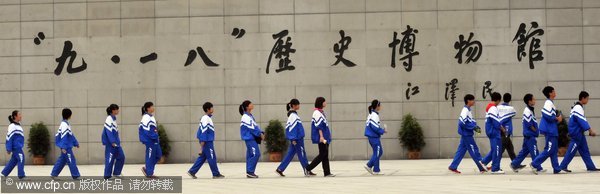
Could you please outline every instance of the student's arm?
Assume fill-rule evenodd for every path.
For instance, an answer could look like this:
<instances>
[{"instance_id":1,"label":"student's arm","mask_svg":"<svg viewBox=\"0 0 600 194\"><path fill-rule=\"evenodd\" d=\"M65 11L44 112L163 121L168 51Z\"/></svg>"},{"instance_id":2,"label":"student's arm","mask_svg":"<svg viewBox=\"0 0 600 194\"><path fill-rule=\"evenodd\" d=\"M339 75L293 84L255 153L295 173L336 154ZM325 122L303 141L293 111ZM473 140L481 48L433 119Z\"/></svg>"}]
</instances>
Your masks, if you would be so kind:
<instances>
[{"instance_id":1,"label":"student's arm","mask_svg":"<svg viewBox=\"0 0 600 194\"><path fill-rule=\"evenodd\" d=\"M117 138L115 136L113 132L113 126L109 125L109 123L105 123L104 130L106 130L106 134L108 138L109 142L113 147L117 147L116 143Z\"/></svg>"},{"instance_id":2,"label":"student's arm","mask_svg":"<svg viewBox=\"0 0 600 194\"><path fill-rule=\"evenodd\" d=\"M319 131L320 141L318 142L322 143L326 142L325 141L323 134L323 132L320 127L318 130Z\"/></svg>"},{"instance_id":3,"label":"student's arm","mask_svg":"<svg viewBox=\"0 0 600 194\"><path fill-rule=\"evenodd\" d=\"M154 140L158 140L158 133L156 125L153 123L149 123L149 130L146 131L146 135L151 139Z\"/></svg>"},{"instance_id":4,"label":"student's arm","mask_svg":"<svg viewBox=\"0 0 600 194\"><path fill-rule=\"evenodd\" d=\"M200 144L200 149L199 154L200 156L203 152L203 148L205 144L205 142L201 141Z\"/></svg>"}]
</instances>

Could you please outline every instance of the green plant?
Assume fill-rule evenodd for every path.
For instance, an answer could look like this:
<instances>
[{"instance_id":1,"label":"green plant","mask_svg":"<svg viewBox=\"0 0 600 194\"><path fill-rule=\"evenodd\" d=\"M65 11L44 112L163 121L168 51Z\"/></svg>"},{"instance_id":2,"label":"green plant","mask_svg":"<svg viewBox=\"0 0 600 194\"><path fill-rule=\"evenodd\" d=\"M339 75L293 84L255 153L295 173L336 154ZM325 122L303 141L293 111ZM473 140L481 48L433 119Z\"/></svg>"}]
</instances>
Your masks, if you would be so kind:
<instances>
[{"instance_id":1,"label":"green plant","mask_svg":"<svg viewBox=\"0 0 600 194\"><path fill-rule=\"evenodd\" d=\"M401 125L401 128L399 132L399 139L403 147L408 149L410 151L420 151L426 144L424 138L423 132L421 127L417 120L410 114L406 114L403 118Z\"/></svg>"},{"instance_id":2,"label":"green plant","mask_svg":"<svg viewBox=\"0 0 600 194\"><path fill-rule=\"evenodd\" d=\"M42 122L38 122L31 125L31 127L27 144L30 153L35 156L43 156L45 157L49 151L50 147L50 134L48 129L46 125Z\"/></svg>"},{"instance_id":3,"label":"green plant","mask_svg":"<svg viewBox=\"0 0 600 194\"><path fill-rule=\"evenodd\" d=\"M567 147L570 141L570 139L568 136L568 123L564 116L562 122L558 123L558 135L559 133L558 141L558 146L561 147ZM561 111L556 111L559 112Z\"/></svg>"},{"instance_id":4,"label":"green plant","mask_svg":"<svg viewBox=\"0 0 600 194\"><path fill-rule=\"evenodd\" d=\"M168 156L170 154L171 148L169 142L170 144L170 141L167 134L164 126L163 125L159 125L158 128L158 132L160 145L162 153L164 156Z\"/></svg>"},{"instance_id":5,"label":"green plant","mask_svg":"<svg viewBox=\"0 0 600 194\"><path fill-rule=\"evenodd\" d=\"M288 142L285 136L283 124L278 120L271 120L265 131L266 132L265 139L266 146L267 152L281 152L285 151L288 145Z\"/></svg>"}]
</instances>

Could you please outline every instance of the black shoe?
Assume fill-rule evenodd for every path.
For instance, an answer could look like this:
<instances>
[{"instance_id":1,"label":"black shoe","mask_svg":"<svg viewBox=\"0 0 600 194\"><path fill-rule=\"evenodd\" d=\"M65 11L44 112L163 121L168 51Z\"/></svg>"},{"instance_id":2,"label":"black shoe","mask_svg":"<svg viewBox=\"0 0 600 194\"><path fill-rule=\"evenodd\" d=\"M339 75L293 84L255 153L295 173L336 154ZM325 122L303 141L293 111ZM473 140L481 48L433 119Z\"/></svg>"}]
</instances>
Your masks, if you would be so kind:
<instances>
[{"instance_id":1,"label":"black shoe","mask_svg":"<svg viewBox=\"0 0 600 194\"><path fill-rule=\"evenodd\" d=\"M213 179L221 179L225 178L225 176L221 174L218 175L214 176L213 175Z\"/></svg>"},{"instance_id":2,"label":"black shoe","mask_svg":"<svg viewBox=\"0 0 600 194\"><path fill-rule=\"evenodd\" d=\"M591 172L595 172L600 171L600 169L589 169L586 171Z\"/></svg>"},{"instance_id":3,"label":"black shoe","mask_svg":"<svg viewBox=\"0 0 600 194\"><path fill-rule=\"evenodd\" d=\"M247 173L247 178L259 178L258 175L257 175L253 173Z\"/></svg>"},{"instance_id":4,"label":"black shoe","mask_svg":"<svg viewBox=\"0 0 600 194\"><path fill-rule=\"evenodd\" d=\"M144 167L142 167L141 170L142 171L144 176L147 177L148 177L147 173L146 172L146 168Z\"/></svg>"},{"instance_id":5,"label":"black shoe","mask_svg":"<svg viewBox=\"0 0 600 194\"><path fill-rule=\"evenodd\" d=\"M306 170L307 177L308 176L315 176L318 175L312 172L312 171Z\"/></svg>"},{"instance_id":6,"label":"black shoe","mask_svg":"<svg viewBox=\"0 0 600 194\"><path fill-rule=\"evenodd\" d=\"M281 177L285 177L286 176L282 173L284 172L278 169L277 168L275 172Z\"/></svg>"},{"instance_id":7,"label":"black shoe","mask_svg":"<svg viewBox=\"0 0 600 194\"><path fill-rule=\"evenodd\" d=\"M572 171L568 169L563 169L562 171L566 172L567 173L571 173ZM556 173L555 172L555 174L556 174Z\"/></svg>"},{"instance_id":8,"label":"black shoe","mask_svg":"<svg viewBox=\"0 0 600 194\"><path fill-rule=\"evenodd\" d=\"M194 173L193 175L192 173L188 171L187 174L193 179L197 179L197 178Z\"/></svg>"}]
</instances>

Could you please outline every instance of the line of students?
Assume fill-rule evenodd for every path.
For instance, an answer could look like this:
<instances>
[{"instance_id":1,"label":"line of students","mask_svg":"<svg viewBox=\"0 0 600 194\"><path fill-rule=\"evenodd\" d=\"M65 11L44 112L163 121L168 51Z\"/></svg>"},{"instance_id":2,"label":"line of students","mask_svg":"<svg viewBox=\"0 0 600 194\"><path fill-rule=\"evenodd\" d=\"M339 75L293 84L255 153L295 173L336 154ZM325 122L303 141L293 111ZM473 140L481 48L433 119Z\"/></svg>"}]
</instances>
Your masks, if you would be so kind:
<instances>
[{"instance_id":1,"label":"line of students","mask_svg":"<svg viewBox=\"0 0 600 194\"><path fill-rule=\"evenodd\" d=\"M458 133L462 136L453 161L448 168L451 172L460 173L457 168L467 150L481 173L491 170L491 174L505 174L500 167L500 163L504 150L508 150L511 161L510 168L516 173L527 166L521 164L526 156L530 155L532 159L530 166L533 173L537 174L547 171L540 166L546 159L550 158L554 173L571 172L567 167L578 150L588 171L599 171L592 162L584 132L589 131L589 136L595 136L596 132L591 128L585 116L583 105L588 104L589 94L583 90L579 95L578 100L572 108L570 119L568 123L568 129L571 140L568 151L563 160L559 165L557 154L558 146L558 123L562 122L563 117L561 113L557 111L553 101L556 96L556 92L553 87L547 86L541 91L547 99L541 111L542 116L539 128L534 113L535 99L532 94L526 94L523 99L526 107L523 111L522 125L524 138L522 148L518 155L515 155L510 137L513 129L512 119L515 115L514 108L508 104L512 97L508 93L504 95L504 103L500 104L502 96L496 92L491 95L492 101L486 108L486 134L490 141L491 149L486 157L482 158L473 137L474 132L481 133L481 129L473 118L471 109L475 102L474 96L469 94L464 97L465 106L462 110L458 120ZM543 152L538 154L537 143L536 139L541 132L545 137L545 148ZM492 167L486 166L492 161Z\"/></svg>"},{"instance_id":2,"label":"line of students","mask_svg":"<svg viewBox=\"0 0 600 194\"><path fill-rule=\"evenodd\" d=\"M523 100L527 107L524 109L522 122L524 139L521 151L515 157L512 148L512 119L515 115L514 108L509 105L511 98L510 94L504 94L504 103L500 104L501 97L498 92L491 95L492 101L486 108L486 134L490 140L491 150L483 159L473 137L474 133L482 133L472 115L471 110L475 103L475 97L469 94L464 97L465 104L458 119L458 134L462 136L453 161L447 169L455 173L461 173L457 169L465 153L468 151L481 173L491 170L493 174L504 174L499 162L506 146L512 161L510 166L513 171L517 172L526 166L521 164L526 156L530 155L533 161L530 166L535 174L546 171L539 166L549 157L552 163L554 173L571 172L567 167L578 150L588 171L599 171L592 162L584 132L588 130L591 137L597 134L590 126L585 116L583 106L589 102L589 93L581 91L578 102L572 107L570 120L568 126L571 139L567 154L559 166L557 155L557 139L558 133L557 124L562 121L562 115L556 111L553 101L556 96L555 89L549 86L542 90L547 99L542 110L542 120L539 127L534 113L535 99L532 94L526 94ZM330 171L328 152L332 138L324 109L327 105L325 98L319 96L315 101L315 107L311 121L311 142L318 145L319 153L309 165L304 145L304 129L297 112L300 108L300 102L293 98L286 106L288 119L285 126L286 138L291 142L287 154L275 171L279 175L283 177L283 173L295 155L297 155L305 176L315 176L312 170L321 163L325 177L335 177ZM112 104L106 109L107 115L102 134L102 142L105 147L105 163L104 178L122 178L122 172L125 156L121 145L116 117L119 113L119 105ZM212 118L214 111L213 104L207 101L203 106L205 115L201 117L197 133L200 146L199 156L187 173L190 177L194 178L204 162L208 161L214 178L225 178L218 170L216 153L214 149L215 130ZM246 145L246 178L259 178L254 172L261 155L259 145L265 136L252 115L254 107L251 101L245 100L238 109L241 115L240 134ZM155 165L162 155L156 120L153 115L155 110L153 102L146 102L142 108L142 118L138 129L140 142L145 145L145 166L140 170L147 178L157 178L154 174ZM55 136L55 145L60 148L61 153L52 170L51 177L56 178L67 164L74 180L80 177L72 147L79 148L79 144L72 131L69 121L73 112L67 108L61 111L63 119ZM364 134L373 150L373 155L364 167L371 175L382 175L379 164L383 151L380 138L386 131L380 122L379 113L382 107L378 100L373 100L368 108L368 116L366 121ZM10 123L6 138L6 148L11 157L1 174L7 177L14 168L18 166L18 178L25 178L23 148L24 142L24 133L20 123L22 119L22 113L16 110L8 117ZM542 153L538 154L536 139L541 132L546 138L546 147ZM492 167L487 167L488 162L492 162Z\"/></svg>"}]
</instances>

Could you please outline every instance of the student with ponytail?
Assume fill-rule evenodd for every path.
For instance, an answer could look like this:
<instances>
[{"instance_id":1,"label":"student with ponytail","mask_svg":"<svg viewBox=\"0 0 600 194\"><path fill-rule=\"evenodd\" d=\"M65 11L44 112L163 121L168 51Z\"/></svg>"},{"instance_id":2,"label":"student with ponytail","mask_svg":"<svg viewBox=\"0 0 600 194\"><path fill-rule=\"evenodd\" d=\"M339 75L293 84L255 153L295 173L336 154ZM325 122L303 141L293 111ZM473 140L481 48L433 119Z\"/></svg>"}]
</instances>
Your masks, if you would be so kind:
<instances>
[{"instance_id":1,"label":"student with ponytail","mask_svg":"<svg viewBox=\"0 0 600 194\"><path fill-rule=\"evenodd\" d=\"M138 129L139 133L139 138L140 142L144 144L146 148L145 157L145 166L141 169L144 175L149 178L157 178L154 174L154 170L155 166L160 159L162 155L162 151L159 142L158 130L157 126L156 121L153 115L155 111L154 104L151 102L146 102L142 108L142 117L141 122Z\"/></svg>"},{"instance_id":2,"label":"student with ponytail","mask_svg":"<svg viewBox=\"0 0 600 194\"><path fill-rule=\"evenodd\" d=\"M2 175L5 177L9 175L16 165L18 169L18 178L21 179L25 178L24 163L24 154L22 150L24 143L24 132L20 124L21 119L22 121L22 115L18 110L14 110L11 115L7 116L10 123L8 127L6 139L6 147L7 153L11 155L10 159L2 171Z\"/></svg>"},{"instance_id":3,"label":"student with ponytail","mask_svg":"<svg viewBox=\"0 0 600 194\"><path fill-rule=\"evenodd\" d=\"M239 107L239 113L242 115L241 120L240 129L241 139L244 140L247 148L246 157L246 168L247 178L257 178L259 177L255 174L255 170L260 157L261 156L260 151L258 144L260 141L264 139L264 133L256 122L251 112L254 108L254 106L249 100L245 100Z\"/></svg>"},{"instance_id":4,"label":"student with ponytail","mask_svg":"<svg viewBox=\"0 0 600 194\"><path fill-rule=\"evenodd\" d=\"M335 175L330 172L328 153L329 144L331 143L331 134L325 114L323 110L326 106L326 100L322 97L318 97L315 101L315 108L313 114L311 125L311 139L313 144L318 144L319 153L307 167L308 172L313 170L321 161L325 177L335 177Z\"/></svg>"},{"instance_id":5,"label":"student with ponytail","mask_svg":"<svg viewBox=\"0 0 600 194\"><path fill-rule=\"evenodd\" d=\"M315 174L307 170L308 163L304 146L304 129L301 121L299 116L297 112L300 108L300 102L296 99L292 99L286 106L287 114L288 118L285 129L286 137L290 142L290 144L286 155L279 166L276 170L277 174L283 177L285 176L283 173L293 158L297 153L298 159L302 167L305 176L314 176Z\"/></svg>"},{"instance_id":6,"label":"student with ponytail","mask_svg":"<svg viewBox=\"0 0 600 194\"><path fill-rule=\"evenodd\" d=\"M115 104L111 104L106 110L108 116L105 120L104 126L102 134L102 142L105 147L105 163L104 178L107 179L111 178L113 175L118 178L122 178L122 174L121 174L125 160L125 156L122 147L121 147L117 122L116 116L119 114L119 106Z\"/></svg>"},{"instance_id":7,"label":"student with ponytail","mask_svg":"<svg viewBox=\"0 0 600 194\"><path fill-rule=\"evenodd\" d=\"M364 135L368 138L369 143L373 150L373 154L371 158L368 162L364 167L370 174L375 175L381 175L384 174L380 172L380 166L379 168L380 159L383 153L383 150L380 139L383 134L387 132L385 128L381 126L379 115L379 111L381 110L381 103L377 100L373 100L371 104L367 109L369 114L366 123L365 131Z\"/></svg>"}]
</instances>

